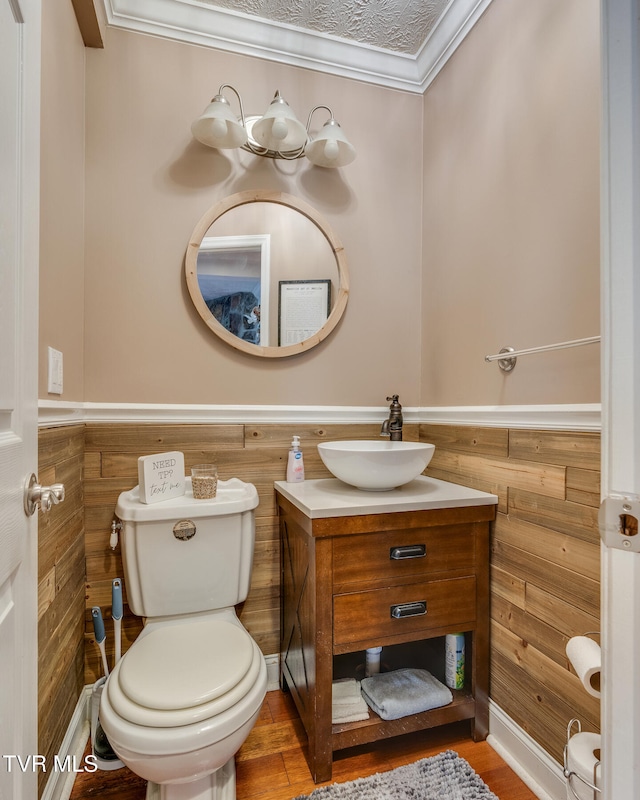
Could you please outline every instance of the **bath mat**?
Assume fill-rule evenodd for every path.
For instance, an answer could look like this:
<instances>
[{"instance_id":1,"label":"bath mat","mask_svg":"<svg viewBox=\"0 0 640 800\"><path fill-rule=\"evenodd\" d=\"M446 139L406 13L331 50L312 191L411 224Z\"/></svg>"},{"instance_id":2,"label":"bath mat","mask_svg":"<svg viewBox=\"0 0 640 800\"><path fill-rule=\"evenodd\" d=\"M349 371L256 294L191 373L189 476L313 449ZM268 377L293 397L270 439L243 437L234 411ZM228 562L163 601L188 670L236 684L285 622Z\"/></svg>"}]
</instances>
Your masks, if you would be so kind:
<instances>
[{"instance_id":1,"label":"bath mat","mask_svg":"<svg viewBox=\"0 0 640 800\"><path fill-rule=\"evenodd\" d=\"M439 754L393 770L348 782L319 788L307 795L299 795L293 800L498 800L468 763L453 751L446 751Z\"/></svg>"}]
</instances>

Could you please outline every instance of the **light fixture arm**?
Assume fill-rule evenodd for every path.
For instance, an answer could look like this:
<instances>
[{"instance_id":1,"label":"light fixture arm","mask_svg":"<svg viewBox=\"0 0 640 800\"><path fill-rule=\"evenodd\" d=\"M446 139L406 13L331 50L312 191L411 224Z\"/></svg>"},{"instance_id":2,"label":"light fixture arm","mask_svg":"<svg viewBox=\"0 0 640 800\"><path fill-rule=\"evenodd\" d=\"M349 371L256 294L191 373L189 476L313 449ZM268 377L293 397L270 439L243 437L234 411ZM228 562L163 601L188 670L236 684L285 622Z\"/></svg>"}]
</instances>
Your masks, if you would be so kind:
<instances>
[{"instance_id":1,"label":"light fixture arm","mask_svg":"<svg viewBox=\"0 0 640 800\"><path fill-rule=\"evenodd\" d=\"M232 84L224 84L220 86L217 95L212 99L212 103L217 100L230 106L229 102L223 94L223 89L229 89L233 91L237 98L240 112L240 123L245 130L248 130L247 122L247 118L245 117L241 95ZM267 154L267 149L262 147L258 144L249 138L241 148L255 155L263 156Z\"/></svg>"},{"instance_id":2,"label":"light fixture arm","mask_svg":"<svg viewBox=\"0 0 640 800\"><path fill-rule=\"evenodd\" d=\"M318 105L312 109L309 113L306 127L307 133L309 136L310 127L313 115L317 110L322 109L326 110L330 116L330 120L336 121L335 120L332 110L328 106L322 105Z\"/></svg>"},{"instance_id":3,"label":"light fixture arm","mask_svg":"<svg viewBox=\"0 0 640 800\"><path fill-rule=\"evenodd\" d=\"M241 124L246 128L245 118L242 101L241 97L238 91L232 85L228 84L224 84L220 86L220 87L216 96L211 101L219 100L221 102L226 102L228 105L228 101L223 94L223 90L228 88L232 90L236 96L239 104Z\"/></svg>"}]
</instances>

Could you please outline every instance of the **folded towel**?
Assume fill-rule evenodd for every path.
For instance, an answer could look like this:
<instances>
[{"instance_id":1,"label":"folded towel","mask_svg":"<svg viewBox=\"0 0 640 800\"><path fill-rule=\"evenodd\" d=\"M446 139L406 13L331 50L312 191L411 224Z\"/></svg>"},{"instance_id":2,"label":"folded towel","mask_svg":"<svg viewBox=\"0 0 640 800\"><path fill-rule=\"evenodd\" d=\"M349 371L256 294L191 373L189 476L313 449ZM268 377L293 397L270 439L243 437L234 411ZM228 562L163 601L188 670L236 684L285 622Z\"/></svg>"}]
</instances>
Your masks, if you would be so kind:
<instances>
[{"instance_id":1,"label":"folded towel","mask_svg":"<svg viewBox=\"0 0 640 800\"><path fill-rule=\"evenodd\" d=\"M335 724L365 720L369 718L369 713L367 705L362 696L360 688L360 683L354 679L341 679L333 682L332 687L332 723Z\"/></svg>"},{"instance_id":2,"label":"folded towel","mask_svg":"<svg viewBox=\"0 0 640 800\"><path fill-rule=\"evenodd\" d=\"M362 696L359 703L348 704L341 704L332 708L332 724L338 724L348 722L360 721L369 719L369 710Z\"/></svg>"},{"instance_id":3,"label":"folded towel","mask_svg":"<svg viewBox=\"0 0 640 800\"><path fill-rule=\"evenodd\" d=\"M426 670L406 668L379 674L363 679L361 683L362 694L366 702L382 719L391 720L445 705L453 701L453 697L451 691Z\"/></svg>"},{"instance_id":4,"label":"folded towel","mask_svg":"<svg viewBox=\"0 0 640 800\"><path fill-rule=\"evenodd\" d=\"M332 702L334 705L342 703L352 703L361 699L360 683L352 678L345 678L333 681L332 686Z\"/></svg>"}]
</instances>

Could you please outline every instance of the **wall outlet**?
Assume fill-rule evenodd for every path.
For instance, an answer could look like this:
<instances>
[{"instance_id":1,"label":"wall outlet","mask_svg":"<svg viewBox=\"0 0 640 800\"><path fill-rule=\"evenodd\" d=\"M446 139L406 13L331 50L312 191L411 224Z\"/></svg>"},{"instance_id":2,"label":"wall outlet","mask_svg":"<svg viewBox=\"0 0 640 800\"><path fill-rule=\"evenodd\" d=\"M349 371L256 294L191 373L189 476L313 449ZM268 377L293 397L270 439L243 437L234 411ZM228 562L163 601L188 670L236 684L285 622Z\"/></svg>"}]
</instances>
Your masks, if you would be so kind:
<instances>
[{"instance_id":1,"label":"wall outlet","mask_svg":"<svg viewBox=\"0 0 640 800\"><path fill-rule=\"evenodd\" d=\"M62 352L48 346L48 392L51 394L57 394L61 395L63 392L63 356Z\"/></svg>"}]
</instances>

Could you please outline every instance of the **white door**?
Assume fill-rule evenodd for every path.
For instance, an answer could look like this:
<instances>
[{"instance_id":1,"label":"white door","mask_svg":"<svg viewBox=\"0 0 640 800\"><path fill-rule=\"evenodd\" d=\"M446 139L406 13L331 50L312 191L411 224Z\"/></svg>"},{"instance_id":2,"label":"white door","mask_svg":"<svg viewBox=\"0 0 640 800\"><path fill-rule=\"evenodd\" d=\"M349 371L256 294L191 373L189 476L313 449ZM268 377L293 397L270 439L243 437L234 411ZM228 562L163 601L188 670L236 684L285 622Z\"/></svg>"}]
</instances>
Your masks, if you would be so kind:
<instances>
[{"instance_id":1,"label":"white door","mask_svg":"<svg viewBox=\"0 0 640 800\"><path fill-rule=\"evenodd\" d=\"M603 436L602 441L602 491L606 516L601 518L602 545L602 647L604 683L602 705L604 800L638 800L640 796L640 545L637 522L640 517L640 0L602 0L603 45L602 206L602 387ZM621 533L620 516L625 517L626 530Z\"/></svg>"},{"instance_id":2,"label":"white door","mask_svg":"<svg viewBox=\"0 0 640 800\"><path fill-rule=\"evenodd\" d=\"M37 468L37 348L40 84L40 0L0 0L0 677L0 800L33 800L37 795L37 685L37 516L27 517L23 507L24 478Z\"/></svg>"}]
</instances>

